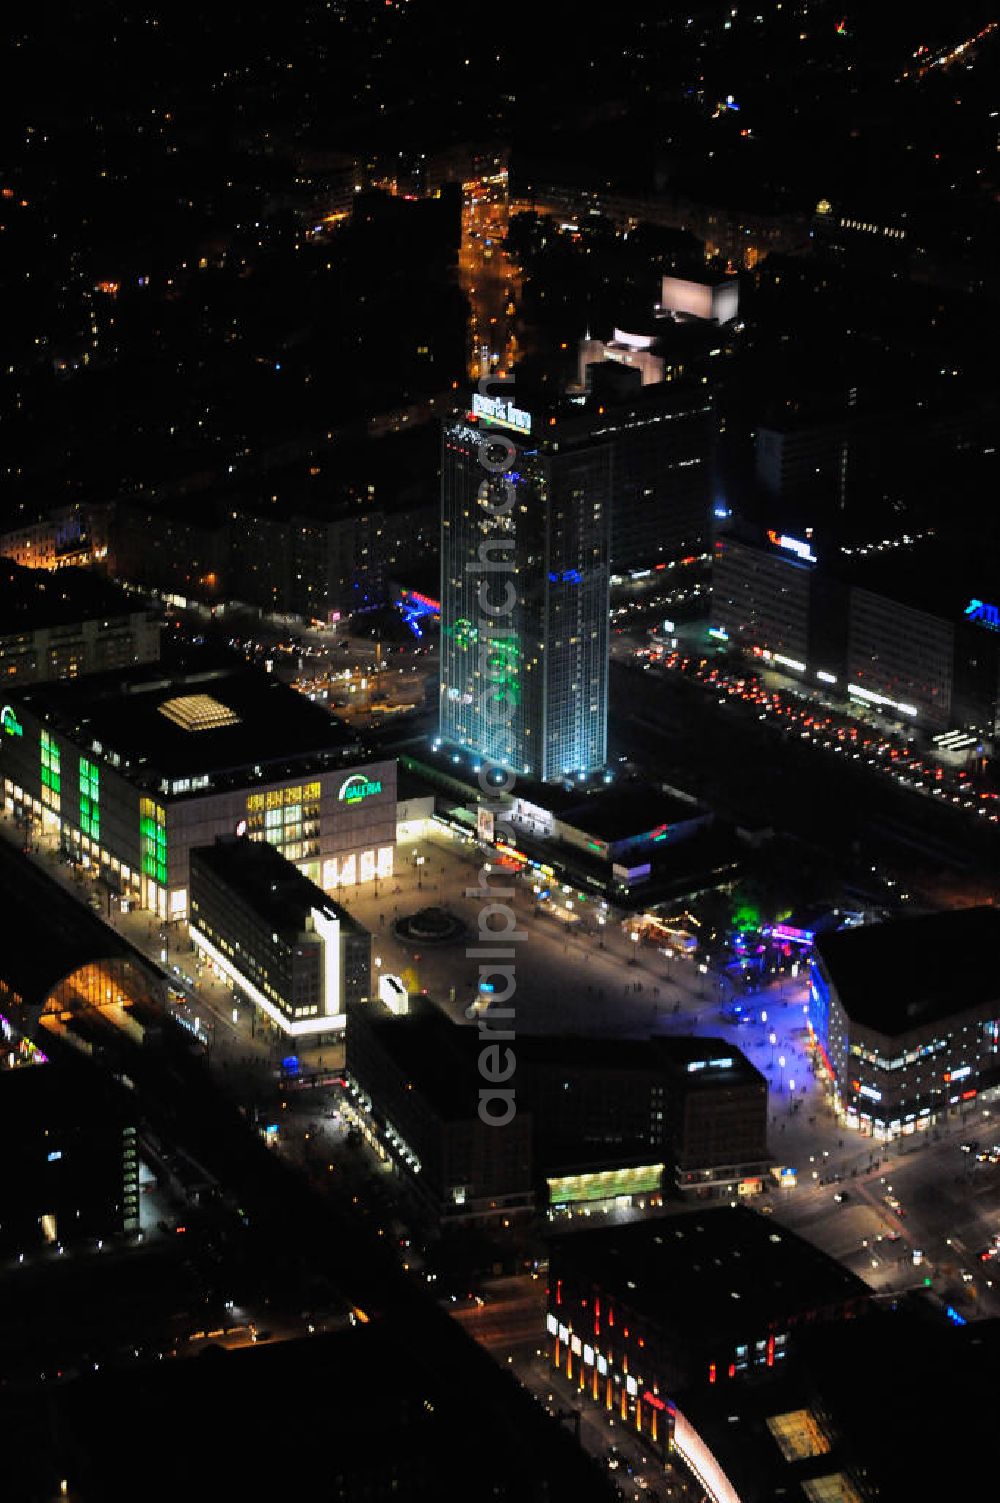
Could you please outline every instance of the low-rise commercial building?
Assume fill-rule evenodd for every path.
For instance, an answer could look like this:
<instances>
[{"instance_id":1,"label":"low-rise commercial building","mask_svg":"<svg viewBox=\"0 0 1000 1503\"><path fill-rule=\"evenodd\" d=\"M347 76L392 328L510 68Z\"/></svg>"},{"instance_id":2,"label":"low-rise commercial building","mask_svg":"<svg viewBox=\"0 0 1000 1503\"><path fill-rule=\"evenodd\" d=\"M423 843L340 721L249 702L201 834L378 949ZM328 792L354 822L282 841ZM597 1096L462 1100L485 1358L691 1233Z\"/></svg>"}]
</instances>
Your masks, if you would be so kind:
<instances>
[{"instance_id":1,"label":"low-rise commercial building","mask_svg":"<svg viewBox=\"0 0 1000 1503\"><path fill-rule=\"evenodd\" d=\"M500 796L485 807L474 761L431 748L418 759L401 749L399 761L411 784L434 793L433 820L449 831L495 848L498 860L533 886L539 899L571 912L584 897L601 905L600 923L608 919L609 903L629 909L661 903L679 904L704 892L730 885L738 878L745 852L738 835L689 794L652 784L597 785L588 798L578 783L544 785L519 778L516 791ZM405 819L414 839L420 830L414 799L406 799ZM561 884L571 890L561 898L554 890Z\"/></svg>"},{"instance_id":2,"label":"low-rise commercial building","mask_svg":"<svg viewBox=\"0 0 1000 1503\"><path fill-rule=\"evenodd\" d=\"M848 1124L882 1139L921 1130L962 1110L1000 1082L1000 984L995 963L1000 939L1000 912L992 907L977 907L848 929L818 936L812 953L809 1024L828 1075L834 1102Z\"/></svg>"},{"instance_id":3,"label":"low-rise commercial building","mask_svg":"<svg viewBox=\"0 0 1000 1503\"><path fill-rule=\"evenodd\" d=\"M0 737L4 806L10 815L59 838L63 849L99 868L107 883L165 919L186 919L189 909L188 851L233 832L271 843L326 892L390 877L393 869L396 821L395 761L367 762L359 741L317 705L260 671L239 669L174 672L149 669L90 678L82 683L36 686L9 696Z\"/></svg>"},{"instance_id":4,"label":"low-rise commercial building","mask_svg":"<svg viewBox=\"0 0 1000 1503\"><path fill-rule=\"evenodd\" d=\"M369 998L371 968L371 935L270 844L232 835L190 851L190 934L196 946L282 1034L314 1036L344 1030L347 1008Z\"/></svg>"},{"instance_id":5,"label":"low-rise commercial building","mask_svg":"<svg viewBox=\"0 0 1000 1503\"><path fill-rule=\"evenodd\" d=\"M783 1365L794 1346L796 1327L818 1320L841 1320L865 1307L869 1291L858 1277L796 1235L743 1207L718 1207L552 1237L549 1248L547 1328L551 1363L596 1404L619 1417L664 1459L676 1446L691 1458L705 1452L702 1480L714 1458L677 1408L678 1395L732 1385L734 1402L742 1381L761 1376ZM737 1493L720 1489L711 1495L735 1500Z\"/></svg>"},{"instance_id":6,"label":"low-rise commercial building","mask_svg":"<svg viewBox=\"0 0 1000 1503\"><path fill-rule=\"evenodd\" d=\"M519 784L510 801L509 824L515 835L513 840L492 823L484 838L494 841L504 856L529 870L535 857L541 877L581 885L620 899L680 880L685 867L697 890L703 874L705 887L716 885L711 873L721 865L732 871L733 854L724 832L715 829L712 812L694 799L676 791L667 793L654 785L626 785L601 789L582 799L576 789Z\"/></svg>"}]
</instances>

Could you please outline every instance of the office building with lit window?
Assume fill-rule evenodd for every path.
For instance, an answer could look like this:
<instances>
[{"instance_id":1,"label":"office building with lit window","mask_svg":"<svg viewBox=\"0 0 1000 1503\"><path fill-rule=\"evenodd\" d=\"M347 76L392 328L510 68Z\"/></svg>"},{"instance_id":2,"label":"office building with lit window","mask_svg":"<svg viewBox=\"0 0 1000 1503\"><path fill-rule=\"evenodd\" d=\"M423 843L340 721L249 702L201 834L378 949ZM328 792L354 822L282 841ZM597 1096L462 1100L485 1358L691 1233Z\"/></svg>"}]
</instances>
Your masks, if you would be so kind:
<instances>
[{"instance_id":1,"label":"office building with lit window","mask_svg":"<svg viewBox=\"0 0 1000 1503\"><path fill-rule=\"evenodd\" d=\"M262 672L241 668L178 673L151 668L64 684L40 685L6 696L0 738L4 807L9 815L59 841L64 850L98 868L106 883L164 919L186 919L189 911L189 851L231 833L270 843L327 892L392 875L396 824L395 761L366 762L361 744L321 708Z\"/></svg>"},{"instance_id":2,"label":"office building with lit window","mask_svg":"<svg viewBox=\"0 0 1000 1503\"><path fill-rule=\"evenodd\" d=\"M81 568L27 568L2 558L0 562L0 685L9 687L131 667L158 660L160 653L160 622L156 616L102 576Z\"/></svg>"},{"instance_id":3,"label":"office building with lit window","mask_svg":"<svg viewBox=\"0 0 1000 1503\"><path fill-rule=\"evenodd\" d=\"M536 406L530 411L503 397L474 395L471 408L444 425L442 479L440 736L473 756L545 782L602 768L607 756L609 564L611 513L611 447L591 416Z\"/></svg>"},{"instance_id":4,"label":"office building with lit window","mask_svg":"<svg viewBox=\"0 0 1000 1503\"><path fill-rule=\"evenodd\" d=\"M640 387L635 375L610 362L589 366L590 397L581 410L589 414L595 437L610 445L612 458L611 565L613 574L642 577L646 571L674 570L704 561L709 543L713 461L717 419L713 399L700 378L676 378Z\"/></svg>"},{"instance_id":5,"label":"office building with lit window","mask_svg":"<svg viewBox=\"0 0 1000 1503\"><path fill-rule=\"evenodd\" d=\"M718 1038L667 1035L641 1040L548 1037L529 1035L519 1040L520 1095L531 1104L535 1127L535 1155L550 1206L572 1208L644 1193L674 1195L686 1200L760 1195L768 1168L766 1080L740 1050Z\"/></svg>"},{"instance_id":6,"label":"office building with lit window","mask_svg":"<svg viewBox=\"0 0 1000 1503\"><path fill-rule=\"evenodd\" d=\"M343 1030L348 1007L369 997L371 964L371 936L342 908L306 877L271 844L231 835L190 851L190 933L196 947L282 1034L316 1036Z\"/></svg>"},{"instance_id":7,"label":"office building with lit window","mask_svg":"<svg viewBox=\"0 0 1000 1503\"><path fill-rule=\"evenodd\" d=\"M796 1328L818 1320L839 1321L865 1307L869 1290L857 1276L793 1233L744 1207L713 1207L550 1238L546 1326L550 1360L581 1394L618 1418L662 1459L678 1448L689 1460L703 1455L702 1478L717 1464L677 1404L685 1397L729 1386L733 1405L743 1384L781 1368L794 1347ZM713 1497L736 1497L722 1487Z\"/></svg>"},{"instance_id":8,"label":"office building with lit window","mask_svg":"<svg viewBox=\"0 0 1000 1503\"><path fill-rule=\"evenodd\" d=\"M888 539L876 546L840 542L830 533L741 528L717 540L714 555L710 636L720 645L742 651L759 666L782 672L831 697L839 697L860 711L872 710L928 733L961 732L971 746L994 743L1000 730L1000 618L983 580L990 578L989 552L971 564L966 549L948 547L936 537Z\"/></svg>"},{"instance_id":9,"label":"office building with lit window","mask_svg":"<svg viewBox=\"0 0 1000 1503\"><path fill-rule=\"evenodd\" d=\"M838 1112L850 1126L882 1139L917 1132L968 1109L982 1094L1000 1087L1000 983L995 962L1000 944L1000 911L985 906L899 919L818 936L812 953L809 1022Z\"/></svg>"},{"instance_id":10,"label":"office building with lit window","mask_svg":"<svg viewBox=\"0 0 1000 1503\"><path fill-rule=\"evenodd\" d=\"M395 1014L380 1002L352 1008L347 1017L345 1114L381 1160L396 1167L431 1218L442 1228L462 1225L501 1228L533 1211L531 1110L519 1102L513 1115L504 1122L502 1101L486 1108L496 1120L490 1122L480 1115L481 1099L491 1089L481 1066L481 1053L490 1043L476 1028L456 1026L425 997L410 996L406 1012ZM500 1042L494 1073L501 1076L507 1062Z\"/></svg>"},{"instance_id":11,"label":"office building with lit window","mask_svg":"<svg viewBox=\"0 0 1000 1503\"><path fill-rule=\"evenodd\" d=\"M809 539L786 537L776 532L771 536L747 538L733 535L716 540L713 567L711 633L718 642L728 642L765 661L776 660L776 665L805 673L810 661L810 614L813 564L817 561Z\"/></svg>"}]
</instances>

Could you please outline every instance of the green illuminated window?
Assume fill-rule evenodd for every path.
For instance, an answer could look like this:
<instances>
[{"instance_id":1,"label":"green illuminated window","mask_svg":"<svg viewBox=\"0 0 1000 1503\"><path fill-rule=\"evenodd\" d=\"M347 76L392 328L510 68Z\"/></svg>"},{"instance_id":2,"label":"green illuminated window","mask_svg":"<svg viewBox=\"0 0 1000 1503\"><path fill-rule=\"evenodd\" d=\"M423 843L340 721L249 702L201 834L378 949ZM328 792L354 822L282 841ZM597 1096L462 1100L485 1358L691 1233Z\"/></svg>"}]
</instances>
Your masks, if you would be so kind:
<instances>
[{"instance_id":1,"label":"green illuminated window","mask_svg":"<svg viewBox=\"0 0 1000 1503\"><path fill-rule=\"evenodd\" d=\"M80 825L81 833L95 840L100 840L100 775L98 766L85 758L80 758L79 766L80 811Z\"/></svg>"},{"instance_id":2,"label":"green illuminated window","mask_svg":"<svg viewBox=\"0 0 1000 1503\"><path fill-rule=\"evenodd\" d=\"M60 807L61 777L61 756L59 747L46 730L42 730L40 742L41 754L41 768L42 802L51 809L58 811Z\"/></svg>"},{"instance_id":3,"label":"green illuminated window","mask_svg":"<svg viewBox=\"0 0 1000 1503\"><path fill-rule=\"evenodd\" d=\"M151 799L143 798L140 802L140 836L141 868L143 873L163 886L167 880L167 851L164 808Z\"/></svg>"}]
</instances>

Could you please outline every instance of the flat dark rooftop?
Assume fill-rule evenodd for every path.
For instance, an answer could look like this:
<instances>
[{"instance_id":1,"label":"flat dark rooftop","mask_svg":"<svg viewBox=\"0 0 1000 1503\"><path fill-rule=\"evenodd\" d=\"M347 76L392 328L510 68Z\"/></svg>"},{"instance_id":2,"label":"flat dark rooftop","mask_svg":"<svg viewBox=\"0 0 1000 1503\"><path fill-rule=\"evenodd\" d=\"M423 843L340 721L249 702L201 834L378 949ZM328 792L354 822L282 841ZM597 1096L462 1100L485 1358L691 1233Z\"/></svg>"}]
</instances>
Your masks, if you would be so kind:
<instances>
[{"instance_id":1,"label":"flat dark rooftop","mask_svg":"<svg viewBox=\"0 0 1000 1503\"><path fill-rule=\"evenodd\" d=\"M410 1000L410 1012L402 1017L385 1016L372 1019L365 1024L375 1033L380 1046L443 1120L460 1121L477 1116L481 1083L478 1064L479 1032L474 1027L463 1028L453 1023L426 998L413 996ZM351 1017L349 1013L347 1032L347 1065L351 1060Z\"/></svg>"},{"instance_id":2,"label":"flat dark rooftop","mask_svg":"<svg viewBox=\"0 0 1000 1503\"><path fill-rule=\"evenodd\" d=\"M85 1059L72 1057L40 1065L0 1071L0 1118L7 1140L14 1133L30 1137L32 1128L76 1126L111 1117L124 1123L138 1115L126 1091L105 1073Z\"/></svg>"},{"instance_id":3,"label":"flat dark rooftop","mask_svg":"<svg viewBox=\"0 0 1000 1503\"><path fill-rule=\"evenodd\" d=\"M53 1386L53 1422L75 1462L73 1495L86 1503L133 1503L137 1476L146 1473L140 1490L148 1503L171 1503L184 1494L196 1500L228 1496L252 1503L279 1499L422 1500L461 1497L464 1503L545 1497L553 1503L607 1503L616 1495L564 1426L558 1425L475 1343L433 1306L427 1316L374 1320L362 1328L223 1351L215 1347L192 1361L154 1362L119 1370L108 1363L76 1382ZM242 1445L206 1447L194 1464L188 1446L167 1445L152 1467L143 1415L212 1411L221 1433L234 1434L265 1392L278 1434L292 1436L320 1392L329 1401L322 1442L295 1446L258 1440ZM108 1441L106 1418L111 1412L121 1417L120 1434ZM54 1490L15 1488L10 1497L48 1497ZM453 1495L444 1474L462 1478ZM38 1453L45 1447L35 1443L20 1450Z\"/></svg>"},{"instance_id":4,"label":"flat dark rooftop","mask_svg":"<svg viewBox=\"0 0 1000 1503\"><path fill-rule=\"evenodd\" d=\"M860 1279L824 1253L767 1217L741 1206L727 1206L681 1213L627 1225L574 1232L551 1243L553 1256L576 1268L580 1277L601 1288L663 1328L700 1342L753 1327L763 1333L772 1323L779 1328L789 1320L864 1297L870 1292Z\"/></svg>"},{"instance_id":5,"label":"flat dark rooftop","mask_svg":"<svg viewBox=\"0 0 1000 1503\"><path fill-rule=\"evenodd\" d=\"M718 1037L695 1035L665 1035L655 1039L656 1050L660 1059L669 1062L681 1076L687 1089L707 1089L722 1084L757 1084L766 1090L765 1078L739 1048Z\"/></svg>"},{"instance_id":6,"label":"flat dark rooftop","mask_svg":"<svg viewBox=\"0 0 1000 1503\"><path fill-rule=\"evenodd\" d=\"M1000 1355L1000 1321L977 1320L962 1327L903 1310L845 1324L825 1325L803 1333L802 1365L818 1392L821 1410L832 1416L834 1429L848 1451L858 1457L884 1503L908 1503L955 1495L954 1455L946 1448L914 1446L914 1418L920 1411L929 1388L934 1390L934 1422L940 1433L962 1434L963 1466L969 1476L989 1475L995 1465L995 1423Z\"/></svg>"},{"instance_id":7,"label":"flat dark rooftop","mask_svg":"<svg viewBox=\"0 0 1000 1503\"><path fill-rule=\"evenodd\" d=\"M145 608L99 574L83 568L68 568L52 571L22 567L6 559L0 559L0 634L10 634L104 618L120 618L144 612Z\"/></svg>"},{"instance_id":8,"label":"flat dark rooftop","mask_svg":"<svg viewBox=\"0 0 1000 1503\"><path fill-rule=\"evenodd\" d=\"M605 1071L612 1070L643 1072L676 1072L692 1087L751 1081L763 1083L764 1077L739 1049L720 1038L689 1035L651 1036L648 1040L583 1037L579 1035L542 1035L524 1034L519 1040L518 1057L528 1063ZM689 1071L687 1067L692 1064L702 1067ZM732 1064L718 1063L730 1059Z\"/></svg>"},{"instance_id":9,"label":"flat dark rooftop","mask_svg":"<svg viewBox=\"0 0 1000 1503\"><path fill-rule=\"evenodd\" d=\"M815 947L851 1020L890 1036L931 1024L1000 996L1000 975L997 960L1000 949L1000 909L984 906L900 919L820 935Z\"/></svg>"},{"instance_id":10,"label":"flat dark rooftop","mask_svg":"<svg viewBox=\"0 0 1000 1503\"><path fill-rule=\"evenodd\" d=\"M13 698L55 730L84 746L100 742L104 755L118 753L125 777L148 786L167 780L241 772L259 765L267 768L267 777L290 776L363 757L357 738L319 706L262 671L249 668L217 668L200 671L172 671L153 665L124 673L95 675L69 682L30 686ZM170 701L179 701L172 711L182 717L204 710L221 722L204 729L187 729L167 712ZM183 703L202 697L216 705L193 705ZM275 765L287 763L287 774Z\"/></svg>"},{"instance_id":11,"label":"flat dark rooftop","mask_svg":"<svg viewBox=\"0 0 1000 1503\"><path fill-rule=\"evenodd\" d=\"M661 825L668 826L690 820L705 814L705 808L696 802L689 802L649 787L622 787L608 789L560 811L558 816L562 822L604 841L614 842L650 832Z\"/></svg>"},{"instance_id":12,"label":"flat dark rooftop","mask_svg":"<svg viewBox=\"0 0 1000 1503\"><path fill-rule=\"evenodd\" d=\"M738 1049L721 1039L696 1036L652 1037L644 1040L585 1037L577 1034L557 1035L523 1034L517 1048L519 1066L634 1072L678 1072L685 1087L706 1089L723 1084L765 1083L762 1075ZM479 1088L478 1059L481 1037L478 1028L456 1024L425 996L411 996L409 1013L403 1017L380 1016L369 1022L384 1049L444 1118L455 1120L475 1114ZM688 1063L706 1061L705 1069L687 1072ZM708 1062L731 1058L734 1065L709 1067ZM350 1060L350 1018L348 1024L348 1064ZM651 1150L643 1149L647 1160Z\"/></svg>"},{"instance_id":13,"label":"flat dark rooftop","mask_svg":"<svg viewBox=\"0 0 1000 1503\"><path fill-rule=\"evenodd\" d=\"M973 564L963 538L960 546L947 538L932 536L923 538L912 546L863 554L857 549L848 556L841 555L836 562L836 571L853 585L959 624L965 622L965 610L974 595L995 603L995 580L1000 557L995 540L985 537L976 539L976 556ZM989 628L978 626L985 634Z\"/></svg>"},{"instance_id":14,"label":"flat dark rooftop","mask_svg":"<svg viewBox=\"0 0 1000 1503\"><path fill-rule=\"evenodd\" d=\"M294 937L302 932L307 915L315 908L340 920L343 930L364 932L347 911L328 896L268 842L230 836L215 840L213 845L199 847L192 851L192 873L197 865L205 866L222 882L242 897L275 931Z\"/></svg>"}]
</instances>

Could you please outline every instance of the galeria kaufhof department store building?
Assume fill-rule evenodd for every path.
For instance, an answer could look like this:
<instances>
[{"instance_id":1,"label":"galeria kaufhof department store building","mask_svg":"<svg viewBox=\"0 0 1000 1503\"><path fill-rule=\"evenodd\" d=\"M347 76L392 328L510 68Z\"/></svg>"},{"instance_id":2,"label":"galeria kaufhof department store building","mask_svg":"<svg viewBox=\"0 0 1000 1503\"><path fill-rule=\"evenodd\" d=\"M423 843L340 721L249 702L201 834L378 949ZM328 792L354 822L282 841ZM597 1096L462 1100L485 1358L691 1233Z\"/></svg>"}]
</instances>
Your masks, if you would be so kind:
<instances>
[{"instance_id":1,"label":"galeria kaufhof department store building","mask_svg":"<svg viewBox=\"0 0 1000 1503\"><path fill-rule=\"evenodd\" d=\"M396 762L365 763L361 743L323 709L256 669L227 669L195 673L170 672L157 665L131 672L32 686L6 698L0 729L0 766L5 811L33 831L58 837L63 850L98 867L110 886L165 920L189 917L189 851L230 833L268 841L326 892L392 876L396 827Z\"/></svg>"}]
</instances>

